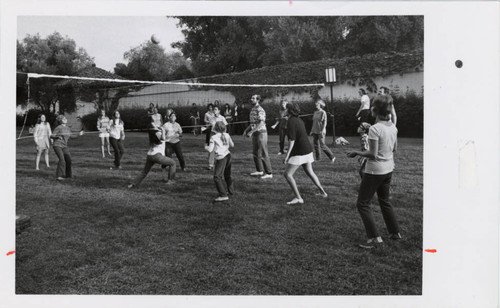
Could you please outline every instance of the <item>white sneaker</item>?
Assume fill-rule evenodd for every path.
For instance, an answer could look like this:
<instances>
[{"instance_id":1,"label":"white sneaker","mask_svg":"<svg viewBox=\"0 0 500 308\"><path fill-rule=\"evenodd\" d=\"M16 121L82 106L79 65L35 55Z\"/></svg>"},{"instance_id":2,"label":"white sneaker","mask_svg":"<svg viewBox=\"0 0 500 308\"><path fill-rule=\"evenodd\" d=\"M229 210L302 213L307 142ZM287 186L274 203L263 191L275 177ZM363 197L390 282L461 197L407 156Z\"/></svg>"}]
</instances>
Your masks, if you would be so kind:
<instances>
[{"instance_id":1,"label":"white sneaker","mask_svg":"<svg viewBox=\"0 0 500 308\"><path fill-rule=\"evenodd\" d=\"M218 197L213 200L216 202L220 202L229 200L230 199L226 196L224 197Z\"/></svg>"},{"instance_id":2,"label":"white sneaker","mask_svg":"<svg viewBox=\"0 0 500 308\"><path fill-rule=\"evenodd\" d=\"M287 205L302 204L304 203L303 199L294 198L294 199L286 203Z\"/></svg>"},{"instance_id":3,"label":"white sneaker","mask_svg":"<svg viewBox=\"0 0 500 308\"><path fill-rule=\"evenodd\" d=\"M333 157L331 161L332 165L335 161L336 159L336 157Z\"/></svg>"},{"instance_id":4,"label":"white sneaker","mask_svg":"<svg viewBox=\"0 0 500 308\"><path fill-rule=\"evenodd\" d=\"M276 154L278 155L282 155L283 153L281 151Z\"/></svg>"},{"instance_id":5,"label":"white sneaker","mask_svg":"<svg viewBox=\"0 0 500 308\"><path fill-rule=\"evenodd\" d=\"M249 174L252 176L261 176L265 173L262 171L256 171Z\"/></svg>"},{"instance_id":6,"label":"white sneaker","mask_svg":"<svg viewBox=\"0 0 500 308\"><path fill-rule=\"evenodd\" d=\"M273 178L273 175L271 174L266 174L260 177L262 179L266 179Z\"/></svg>"}]
</instances>

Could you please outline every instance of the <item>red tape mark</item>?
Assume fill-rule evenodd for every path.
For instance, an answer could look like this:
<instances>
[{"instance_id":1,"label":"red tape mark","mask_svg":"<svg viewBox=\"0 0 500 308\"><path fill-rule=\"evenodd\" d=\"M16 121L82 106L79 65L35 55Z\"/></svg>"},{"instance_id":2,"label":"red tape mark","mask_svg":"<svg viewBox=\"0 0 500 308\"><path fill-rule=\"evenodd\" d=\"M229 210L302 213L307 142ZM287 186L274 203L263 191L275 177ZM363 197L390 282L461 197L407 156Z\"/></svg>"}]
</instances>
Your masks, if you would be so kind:
<instances>
[{"instance_id":1,"label":"red tape mark","mask_svg":"<svg viewBox=\"0 0 500 308\"><path fill-rule=\"evenodd\" d=\"M7 256L11 255L15 253L15 251L11 251L6 254Z\"/></svg>"},{"instance_id":2,"label":"red tape mark","mask_svg":"<svg viewBox=\"0 0 500 308\"><path fill-rule=\"evenodd\" d=\"M426 252L432 253L436 253L438 251L435 249L425 249Z\"/></svg>"}]
</instances>

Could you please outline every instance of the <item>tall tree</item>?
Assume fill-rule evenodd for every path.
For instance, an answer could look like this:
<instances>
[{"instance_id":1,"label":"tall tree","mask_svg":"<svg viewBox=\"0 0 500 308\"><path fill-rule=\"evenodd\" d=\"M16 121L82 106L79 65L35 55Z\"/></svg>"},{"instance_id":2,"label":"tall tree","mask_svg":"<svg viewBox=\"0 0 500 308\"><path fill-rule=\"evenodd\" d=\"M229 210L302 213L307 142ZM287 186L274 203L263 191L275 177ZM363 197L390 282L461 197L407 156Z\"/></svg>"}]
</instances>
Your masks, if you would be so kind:
<instances>
[{"instance_id":1,"label":"tall tree","mask_svg":"<svg viewBox=\"0 0 500 308\"><path fill-rule=\"evenodd\" d=\"M171 80L175 72L181 67L187 68L189 64L185 59L180 52L176 52L166 53L163 47L148 41L124 53L124 58L128 64L118 63L115 65L114 72L119 75L131 79L141 80L162 81Z\"/></svg>"},{"instance_id":2,"label":"tall tree","mask_svg":"<svg viewBox=\"0 0 500 308\"><path fill-rule=\"evenodd\" d=\"M261 17L223 17L206 16L202 17L179 17L179 22L178 26L183 28L182 32L186 40L173 43L172 47L180 49L185 56L192 60L193 70L196 75L206 75L236 72L262 66L262 55L266 47L265 43L263 39L264 32L267 27L267 18Z\"/></svg>"},{"instance_id":3,"label":"tall tree","mask_svg":"<svg viewBox=\"0 0 500 308\"><path fill-rule=\"evenodd\" d=\"M286 16L264 17L209 17L177 17L185 37L184 41L173 43L172 46L181 50L185 56L192 60L194 74L198 76L236 72L271 65L284 64L340 57L353 56L371 53L393 51L406 51L423 48L423 16Z\"/></svg>"},{"instance_id":4,"label":"tall tree","mask_svg":"<svg viewBox=\"0 0 500 308\"><path fill-rule=\"evenodd\" d=\"M27 35L21 42L17 41L17 70L20 72L25 72L62 75L71 75L84 68L94 64L93 58L89 56L83 48L78 48L74 40L68 37L64 37L56 31L45 38L41 38L39 34L33 35ZM30 89L31 99L45 112L49 112L58 99L58 94L53 84L58 80L50 79L32 80ZM26 90L18 91L17 104L24 103L26 99ZM74 103L67 106L61 104L60 109L70 111L74 108ZM23 89L25 80L18 79L18 89Z\"/></svg>"}]
</instances>

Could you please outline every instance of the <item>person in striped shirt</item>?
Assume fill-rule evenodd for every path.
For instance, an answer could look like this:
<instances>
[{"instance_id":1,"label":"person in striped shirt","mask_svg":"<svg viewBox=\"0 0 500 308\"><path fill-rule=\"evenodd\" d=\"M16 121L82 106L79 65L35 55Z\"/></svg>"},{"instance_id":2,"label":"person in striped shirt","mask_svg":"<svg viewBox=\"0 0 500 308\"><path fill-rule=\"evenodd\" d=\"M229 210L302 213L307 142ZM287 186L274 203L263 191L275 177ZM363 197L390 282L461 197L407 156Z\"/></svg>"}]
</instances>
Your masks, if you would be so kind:
<instances>
[{"instance_id":1,"label":"person in striped shirt","mask_svg":"<svg viewBox=\"0 0 500 308\"><path fill-rule=\"evenodd\" d=\"M97 128L99 132L99 136L101 140L101 143L102 157L105 158L105 147L107 143L107 151L109 156L111 156L110 150L109 133L110 120L106 115L106 113L104 109L103 109L97 121Z\"/></svg>"},{"instance_id":2,"label":"person in striped shirt","mask_svg":"<svg viewBox=\"0 0 500 308\"><path fill-rule=\"evenodd\" d=\"M251 103L253 107L250 113L250 124L244 132L244 136L248 137L252 137L253 153L254 162L256 167L256 171L251 173L252 176L259 176L263 179L268 179L273 177L272 172L272 168L268 152L267 138L268 138L265 120L266 120L266 114L264 109L260 106L261 96L259 95L253 95L251 99Z\"/></svg>"}]
</instances>

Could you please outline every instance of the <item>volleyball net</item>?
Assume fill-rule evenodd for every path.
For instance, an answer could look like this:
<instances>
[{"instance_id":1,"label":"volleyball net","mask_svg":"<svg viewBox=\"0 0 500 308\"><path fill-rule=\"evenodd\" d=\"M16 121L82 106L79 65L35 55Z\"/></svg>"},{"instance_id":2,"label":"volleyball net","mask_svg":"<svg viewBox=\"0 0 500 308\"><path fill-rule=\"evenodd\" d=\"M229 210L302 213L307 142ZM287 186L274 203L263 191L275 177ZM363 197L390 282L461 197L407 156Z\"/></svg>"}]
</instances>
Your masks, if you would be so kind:
<instances>
[{"instance_id":1,"label":"volleyball net","mask_svg":"<svg viewBox=\"0 0 500 308\"><path fill-rule=\"evenodd\" d=\"M17 139L31 138L26 126L35 126L38 115L44 113L54 129L55 114L64 114L68 120L68 125L76 136L84 134L98 134L96 123L102 109L110 119L114 111L119 111L127 131L146 131L149 119L148 114L154 107L160 113L163 121L167 110L173 110L177 116L177 121L186 132L201 130L207 126L203 118L209 104L218 106L221 115L227 118L229 130L240 133L241 127L249 124L250 98L256 93L263 97L262 105L266 111L266 125L271 126L279 117L280 101L296 91L298 96L305 95L305 100L311 100L309 93L303 94L305 89L318 89L324 87L324 83L292 84L239 84L204 82L204 77L190 80L176 81L154 81L132 80L117 78L104 78L27 73L20 73L25 75L24 91L27 108L24 113L24 119L18 123L22 122L21 130ZM198 114L198 122L192 119ZM301 114L301 116L309 116L312 114Z\"/></svg>"}]
</instances>

